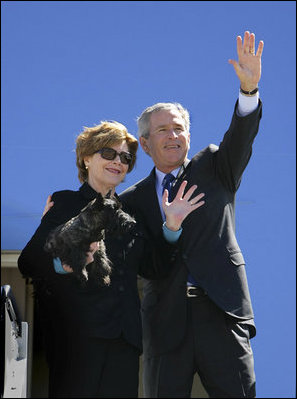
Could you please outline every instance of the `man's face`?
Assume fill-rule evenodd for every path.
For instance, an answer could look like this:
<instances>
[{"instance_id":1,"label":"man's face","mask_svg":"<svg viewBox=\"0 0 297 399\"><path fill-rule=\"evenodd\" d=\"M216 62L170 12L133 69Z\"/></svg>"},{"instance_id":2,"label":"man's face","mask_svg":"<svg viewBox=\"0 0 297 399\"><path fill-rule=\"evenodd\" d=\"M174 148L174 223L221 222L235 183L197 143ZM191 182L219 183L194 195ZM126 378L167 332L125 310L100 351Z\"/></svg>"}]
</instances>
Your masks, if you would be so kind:
<instances>
[{"instance_id":1,"label":"man's face","mask_svg":"<svg viewBox=\"0 0 297 399\"><path fill-rule=\"evenodd\" d=\"M151 156L156 167L161 171L165 173L168 173L182 165L187 156L190 142L190 134L186 129L184 120L177 110L163 110L152 113L150 120L150 134L147 139L142 137L140 139L140 143L144 151Z\"/></svg>"}]
</instances>

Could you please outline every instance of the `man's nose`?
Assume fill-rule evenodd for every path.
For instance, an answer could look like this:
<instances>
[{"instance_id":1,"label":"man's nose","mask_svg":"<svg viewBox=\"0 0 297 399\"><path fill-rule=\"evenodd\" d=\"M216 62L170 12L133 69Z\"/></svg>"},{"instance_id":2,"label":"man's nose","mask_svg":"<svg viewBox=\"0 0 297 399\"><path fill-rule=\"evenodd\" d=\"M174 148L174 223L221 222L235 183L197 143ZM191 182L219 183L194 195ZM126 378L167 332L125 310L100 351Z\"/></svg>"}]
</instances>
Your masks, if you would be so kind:
<instances>
[{"instance_id":1,"label":"man's nose","mask_svg":"<svg viewBox=\"0 0 297 399\"><path fill-rule=\"evenodd\" d=\"M169 137L172 138L177 138L178 136L174 129L169 129L168 134Z\"/></svg>"}]
</instances>

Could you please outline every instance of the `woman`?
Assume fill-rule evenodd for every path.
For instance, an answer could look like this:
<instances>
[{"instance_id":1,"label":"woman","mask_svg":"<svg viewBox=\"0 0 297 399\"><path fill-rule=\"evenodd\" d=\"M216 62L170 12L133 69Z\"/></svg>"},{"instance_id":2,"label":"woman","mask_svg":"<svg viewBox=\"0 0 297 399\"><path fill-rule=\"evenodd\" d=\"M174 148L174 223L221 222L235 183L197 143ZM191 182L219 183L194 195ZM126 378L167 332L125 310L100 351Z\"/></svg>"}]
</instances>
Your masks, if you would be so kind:
<instances>
[{"instance_id":1,"label":"woman","mask_svg":"<svg viewBox=\"0 0 297 399\"><path fill-rule=\"evenodd\" d=\"M76 138L76 159L79 180L83 183L78 191L65 190L54 193L51 198L54 204L44 215L40 225L20 255L18 265L22 274L33 279L43 314L47 314L47 348L49 368L49 397L138 397L139 356L142 351L142 342L140 308L137 285L137 274L149 278L161 278L170 268L170 263L175 247L160 236L156 242L148 242L142 225L121 237L105 237L106 252L112 264L111 284L100 287L91 281L83 288L71 274L71 265L62 265L60 273L57 264L55 270L52 257L43 250L49 232L78 214L99 192L104 196L110 191L116 196L115 189L134 167L138 142L123 125L117 122L103 122L95 127L87 128ZM172 204L168 202L168 191L164 193L164 208L171 230L178 230L183 219L191 212L203 204L202 193L188 201L197 186L191 187L183 197L184 184ZM97 243L92 243L85 264L92 262Z\"/></svg>"}]
</instances>

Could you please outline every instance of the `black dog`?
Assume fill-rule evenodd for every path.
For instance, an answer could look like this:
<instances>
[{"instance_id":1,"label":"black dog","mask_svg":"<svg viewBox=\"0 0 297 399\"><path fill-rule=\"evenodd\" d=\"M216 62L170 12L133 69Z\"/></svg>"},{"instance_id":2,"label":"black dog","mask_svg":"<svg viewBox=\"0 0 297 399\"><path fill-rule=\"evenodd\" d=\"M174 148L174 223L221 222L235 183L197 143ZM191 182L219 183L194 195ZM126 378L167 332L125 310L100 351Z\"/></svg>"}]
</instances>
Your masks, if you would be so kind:
<instances>
[{"instance_id":1,"label":"black dog","mask_svg":"<svg viewBox=\"0 0 297 399\"><path fill-rule=\"evenodd\" d=\"M110 234L115 236L123 234L133 227L135 220L121 209L121 204L115 197L111 197L109 192L105 198L99 193L96 198L89 203L78 215L74 217L64 224L59 226L48 235L44 249L54 257L60 258L61 262L67 264L72 268L74 276L84 285L89 280L97 283L102 286L110 284L111 263L106 254L104 239L106 234ZM99 247L94 254L94 261L86 266L86 256L92 242L99 242Z\"/></svg>"}]
</instances>

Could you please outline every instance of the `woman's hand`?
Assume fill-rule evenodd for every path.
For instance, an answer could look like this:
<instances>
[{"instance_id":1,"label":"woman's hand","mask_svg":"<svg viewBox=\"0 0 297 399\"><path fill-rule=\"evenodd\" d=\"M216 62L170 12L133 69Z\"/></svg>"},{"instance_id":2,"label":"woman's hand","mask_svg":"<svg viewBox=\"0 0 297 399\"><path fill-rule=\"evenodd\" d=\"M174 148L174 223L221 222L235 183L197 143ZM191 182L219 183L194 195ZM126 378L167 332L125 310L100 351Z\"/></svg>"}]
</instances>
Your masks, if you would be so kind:
<instances>
[{"instance_id":1,"label":"woman's hand","mask_svg":"<svg viewBox=\"0 0 297 399\"><path fill-rule=\"evenodd\" d=\"M86 260L86 265L93 262L94 260L94 256L93 256L95 252L99 249L99 242L94 242L90 244L89 252L88 250ZM68 265L64 263L62 263L62 266L65 272L72 273L73 271L73 269Z\"/></svg>"},{"instance_id":2,"label":"woman's hand","mask_svg":"<svg viewBox=\"0 0 297 399\"><path fill-rule=\"evenodd\" d=\"M43 212L42 217L43 217L54 204L53 200L52 202L51 200L51 196L50 194L47 198L46 204Z\"/></svg>"},{"instance_id":3,"label":"woman's hand","mask_svg":"<svg viewBox=\"0 0 297 399\"><path fill-rule=\"evenodd\" d=\"M62 266L65 272L70 273L74 272L73 271L73 269L68 265L64 263L62 263Z\"/></svg>"},{"instance_id":4,"label":"woman's hand","mask_svg":"<svg viewBox=\"0 0 297 399\"><path fill-rule=\"evenodd\" d=\"M95 252L99 249L99 242L94 242L90 244L90 247L88 253L87 251L86 265L93 262L94 260L94 256L93 256Z\"/></svg>"},{"instance_id":5,"label":"woman's hand","mask_svg":"<svg viewBox=\"0 0 297 399\"><path fill-rule=\"evenodd\" d=\"M166 218L166 226L171 230L176 231L180 229L182 223L189 214L203 205L206 201L201 201L205 194L201 193L194 197L190 201L190 199L194 192L197 188L197 185L192 185L184 196L184 191L188 181L183 181L174 199L170 204L168 201L168 190L165 189L162 200L162 205Z\"/></svg>"}]
</instances>

